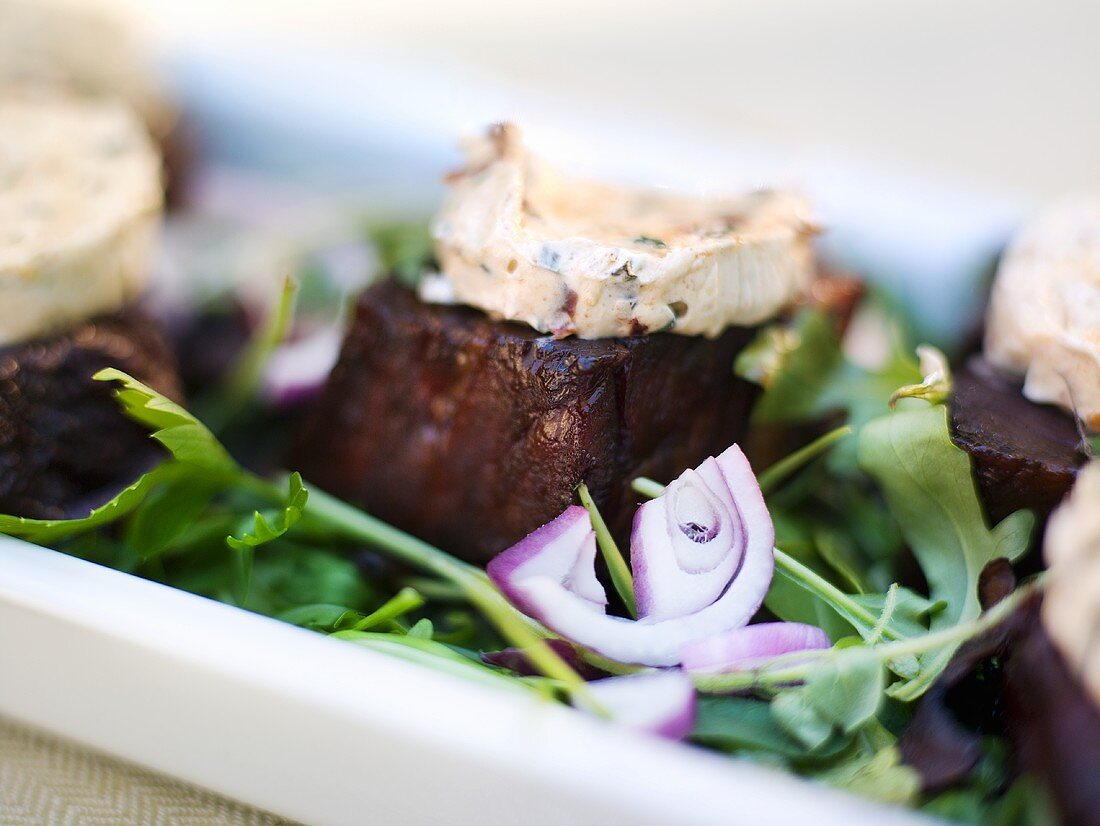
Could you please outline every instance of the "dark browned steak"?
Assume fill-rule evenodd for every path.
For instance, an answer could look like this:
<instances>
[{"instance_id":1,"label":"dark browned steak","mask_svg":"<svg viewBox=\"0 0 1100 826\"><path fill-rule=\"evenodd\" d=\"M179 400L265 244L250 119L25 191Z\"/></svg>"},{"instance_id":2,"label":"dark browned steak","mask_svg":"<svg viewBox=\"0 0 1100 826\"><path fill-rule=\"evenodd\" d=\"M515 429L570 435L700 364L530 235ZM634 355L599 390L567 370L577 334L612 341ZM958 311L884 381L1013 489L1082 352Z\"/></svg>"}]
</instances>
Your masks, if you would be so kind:
<instances>
[{"instance_id":1,"label":"dark browned steak","mask_svg":"<svg viewBox=\"0 0 1100 826\"><path fill-rule=\"evenodd\" d=\"M101 367L116 366L174 398L181 396L173 355L152 320L134 309L94 320L64 334L0 349L0 512L40 518L78 515L107 499L155 461L160 452L143 428L123 417L109 385L90 379Z\"/></svg>"},{"instance_id":2,"label":"dark browned steak","mask_svg":"<svg viewBox=\"0 0 1100 826\"><path fill-rule=\"evenodd\" d=\"M1071 486L1077 470L1086 457L1082 450L1082 439L1071 417L1057 408L1034 403L1022 396L1020 384L998 374L985 362L976 358L970 360L955 376L954 393L950 403L951 432L954 442L971 456L978 486L991 521L995 523L1015 510L1029 507L1044 516L1059 502Z\"/></svg>"},{"instance_id":3,"label":"dark browned steak","mask_svg":"<svg viewBox=\"0 0 1100 826\"><path fill-rule=\"evenodd\" d=\"M742 438L755 389L732 374L733 357L752 338L753 330L733 328L717 340L662 334L605 340L553 339L519 325L494 321L469 308L428 306L395 282L384 282L365 292L329 383L298 436L295 466L320 487L360 505L372 513L471 561L484 561L561 512L573 500L576 485L585 480L619 539L627 537L637 496L628 489L631 478L642 474L664 481Z\"/></svg>"},{"instance_id":4,"label":"dark browned steak","mask_svg":"<svg viewBox=\"0 0 1100 826\"><path fill-rule=\"evenodd\" d=\"M1098 826L1100 818L1100 710L1076 673L1057 650L1040 620L1039 599L1033 598L1018 611L1030 620L1018 633L1006 663L1003 690L1006 726L1014 747L1012 757L1018 768L1043 780L1063 823L1084 826Z\"/></svg>"}]
</instances>

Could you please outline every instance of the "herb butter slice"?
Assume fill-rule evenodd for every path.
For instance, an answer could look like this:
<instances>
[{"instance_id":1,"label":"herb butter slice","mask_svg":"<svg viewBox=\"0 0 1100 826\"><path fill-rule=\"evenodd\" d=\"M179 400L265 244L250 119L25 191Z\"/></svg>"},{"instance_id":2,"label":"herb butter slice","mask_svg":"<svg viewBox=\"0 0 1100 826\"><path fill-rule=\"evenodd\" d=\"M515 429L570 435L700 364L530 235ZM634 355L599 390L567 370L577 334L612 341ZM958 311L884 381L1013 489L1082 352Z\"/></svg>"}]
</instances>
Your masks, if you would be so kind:
<instances>
[{"instance_id":1,"label":"herb butter slice","mask_svg":"<svg viewBox=\"0 0 1100 826\"><path fill-rule=\"evenodd\" d=\"M813 274L812 236L817 232L806 201L796 194L764 190L733 199L705 199L658 191L638 191L567 177L528 153L515 126L503 125L466 144L467 166L449 177L450 192L432 227L441 272L422 281L423 300L456 302L480 308L496 318L518 321L559 337L601 338L661 331L715 337L729 327L754 325L770 318L801 295Z\"/></svg>"},{"instance_id":2,"label":"herb butter slice","mask_svg":"<svg viewBox=\"0 0 1100 826\"><path fill-rule=\"evenodd\" d=\"M0 346L52 333L99 314L117 311L142 291L150 271L163 200L160 159L141 121L121 104L52 98L14 96L0 99L0 265Z\"/></svg>"},{"instance_id":3,"label":"herb butter slice","mask_svg":"<svg viewBox=\"0 0 1100 826\"><path fill-rule=\"evenodd\" d=\"M1068 498L1049 520L1043 550L1049 568L1047 589L1042 608L1043 623L1052 639L1067 661L1072 671L1085 685L1096 703L1100 705L1100 458L1083 467Z\"/></svg>"}]
</instances>

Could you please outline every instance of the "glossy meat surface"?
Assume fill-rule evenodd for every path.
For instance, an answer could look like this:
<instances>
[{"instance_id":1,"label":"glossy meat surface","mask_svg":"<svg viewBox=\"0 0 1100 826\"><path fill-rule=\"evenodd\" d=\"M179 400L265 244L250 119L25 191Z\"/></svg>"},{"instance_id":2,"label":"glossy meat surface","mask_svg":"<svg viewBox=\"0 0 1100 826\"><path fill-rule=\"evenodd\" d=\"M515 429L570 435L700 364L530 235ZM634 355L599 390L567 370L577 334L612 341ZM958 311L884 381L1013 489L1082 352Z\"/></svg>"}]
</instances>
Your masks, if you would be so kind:
<instances>
[{"instance_id":1,"label":"glossy meat surface","mask_svg":"<svg viewBox=\"0 0 1100 826\"><path fill-rule=\"evenodd\" d=\"M181 398L173 354L151 319L132 309L121 313L98 318L64 334L0 349L0 512L38 518L80 515L113 495L154 462L161 453L142 428L124 417L112 395L112 386L90 379L100 368L115 366L173 397Z\"/></svg>"},{"instance_id":2,"label":"glossy meat surface","mask_svg":"<svg viewBox=\"0 0 1100 826\"><path fill-rule=\"evenodd\" d=\"M978 486L991 521L995 523L1015 510L1028 507L1044 517L1070 489L1078 467L1085 461L1081 437L1071 417L1057 408L1033 403L1023 396L1017 383L996 373L984 361L973 359L956 373L954 394L949 406L953 441L971 456Z\"/></svg>"},{"instance_id":3,"label":"glossy meat surface","mask_svg":"<svg viewBox=\"0 0 1100 826\"><path fill-rule=\"evenodd\" d=\"M666 334L602 340L552 339L520 325L498 322L467 308L427 305L393 282L384 282L363 293L338 363L323 394L298 436L295 466L320 487L360 505L373 514L469 560L484 562L573 503L576 484L586 481L619 541L626 541L638 497L629 490L630 479L642 474L665 482L743 437L755 388L732 375L733 358L754 332L735 328L716 340Z\"/></svg>"}]
</instances>

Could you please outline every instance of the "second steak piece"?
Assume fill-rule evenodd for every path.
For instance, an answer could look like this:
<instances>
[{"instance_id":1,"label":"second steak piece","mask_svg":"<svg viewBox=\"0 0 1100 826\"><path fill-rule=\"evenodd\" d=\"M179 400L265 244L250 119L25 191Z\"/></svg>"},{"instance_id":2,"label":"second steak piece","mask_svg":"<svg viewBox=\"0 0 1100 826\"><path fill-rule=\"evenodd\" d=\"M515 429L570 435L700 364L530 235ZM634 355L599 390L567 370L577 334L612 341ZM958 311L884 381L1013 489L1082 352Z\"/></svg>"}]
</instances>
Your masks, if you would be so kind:
<instances>
[{"instance_id":1,"label":"second steak piece","mask_svg":"<svg viewBox=\"0 0 1100 826\"><path fill-rule=\"evenodd\" d=\"M953 442L971 456L977 483L990 520L994 524L1019 508L1033 509L1043 519L1071 488L1078 468L1088 459L1083 450L1083 440L1071 416L1054 407L1030 402L1022 393L1020 384L1000 375L983 359L973 358L955 375L954 392L950 404L950 422Z\"/></svg>"},{"instance_id":2,"label":"second steak piece","mask_svg":"<svg viewBox=\"0 0 1100 826\"><path fill-rule=\"evenodd\" d=\"M61 334L0 348L0 513L36 518L69 518L86 515L89 509L102 504L166 454L149 436L147 429L127 419L120 408L111 385L91 379L94 373L106 367L117 367L176 400L182 398L174 356L153 320L134 307L86 322Z\"/></svg>"},{"instance_id":3,"label":"second steak piece","mask_svg":"<svg viewBox=\"0 0 1100 826\"><path fill-rule=\"evenodd\" d=\"M471 561L483 562L561 512L573 500L576 485L586 482L620 542L627 538L637 497L628 487L639 474L666 481L743 437L756 388L732 375L733 358L754 334L750 329L732 329L716 340L666 334L613 339L553 339L520 325L494 321L474 310L425 304L394 282L381 283L362 294L339 361L297 441L297 467L322 488L358 504L375 515Z\"/></svg>"}]
</instances>

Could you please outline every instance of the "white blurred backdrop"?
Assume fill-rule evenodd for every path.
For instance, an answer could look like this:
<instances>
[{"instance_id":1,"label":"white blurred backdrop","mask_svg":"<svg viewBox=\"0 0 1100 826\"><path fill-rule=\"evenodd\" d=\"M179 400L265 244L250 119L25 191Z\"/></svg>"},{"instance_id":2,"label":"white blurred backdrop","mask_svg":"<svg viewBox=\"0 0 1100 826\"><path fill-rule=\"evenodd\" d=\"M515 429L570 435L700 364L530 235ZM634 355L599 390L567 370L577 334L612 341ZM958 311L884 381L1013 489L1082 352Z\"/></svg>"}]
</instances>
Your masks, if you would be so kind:
<instances>
[{"instance_id":1,"label":"white blurred backdrop","mask_svg":"<svg viewBox=\"0 0 1100 826\"><path fill-rule=\"evenodd\" d=\"M142 7L165 37L176 42L247 36L310 40L334 51L404 57L443 71L482 74L552 100L581 104L641 132L671 124L712 139L751 137L799 151L829 149L1019 196L1047 197L1100 184L1100 4L1087 0L587 0L543 2L491 0L131 0ZM451 88L454 99L461 100L465 89ZM511 114L523 112L519 98Z\"/></svg>"},{"instance_id":2,"label":"white blurred backdrop","mask_svg":"<svg viewBox=\"0 0 1100 826\"><path fill-rule=\"evenodd\" d=\"M1019 219L1041 202L1100 185L1100 4L1092 0L584 0L466 0L64 0L119 5L144 21L192 121L203 131L205 157L216 164L309 184L330 208L336 194L388 211L429 210L439 196L440 172L457 163L456 137L498 119L522 124L537 151L578 172L719 193L746 186L787 185L808 191L828 228L821 245L834 260L886 285L910 305L930 339L945 342L963 330L982 305L981 277Z\"/></svg>"}]
</instances>

